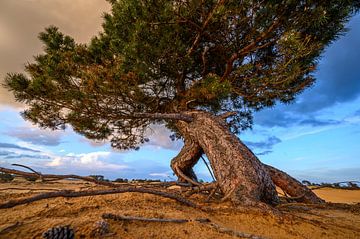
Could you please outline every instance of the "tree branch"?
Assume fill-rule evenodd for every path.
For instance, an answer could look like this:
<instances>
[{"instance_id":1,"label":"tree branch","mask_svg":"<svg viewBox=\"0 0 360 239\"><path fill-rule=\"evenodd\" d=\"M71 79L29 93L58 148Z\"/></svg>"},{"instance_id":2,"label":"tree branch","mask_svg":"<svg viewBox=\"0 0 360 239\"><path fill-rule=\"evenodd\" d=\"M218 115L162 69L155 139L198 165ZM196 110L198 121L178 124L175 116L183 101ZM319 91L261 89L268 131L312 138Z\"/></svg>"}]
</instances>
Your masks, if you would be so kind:
<instances>
[{"instance_id":1,"label":"tree branch","mask_svg":"<svg viewBox=\"0 0 360 239\"><path fill-rule=\"evenodd\" d=\"M133 114L128 116L128 118L139 118L158 119L165 119L180 120L188 122L190 122L194 119L192 117L184 114L176 113L133 113Z\"/></svg>"},{"instance_id":2,"label":"tree branch","mask_svg":"<svg viewBox=\"0 0 360 239\"><path fill-rule=\"evenodd\" d=\"M30 173L16 170L12 169L8 169L6 168L0 167L0 172L1 172L18 175L28 177L35 177L45 179L67 179L71 178L76 179L80 179L86 181L93 182L93 183L105 186L114 187L119 187L119 185L109 182L103 181L99 181L93 178L89 177L85 177L77 175L58 175L48 174Z\"/></svg>"},{"instance_id":3,"label":"tree branch","mask_svg":"<svg viewBox=\"0 0 360 239\"><path fill-rule=\"evenodd\" d=\"M208 15L203 24L201 28L201 29L196 36L194 41L192 45L188 51L186 55L186 57L190 56L194 51L196 46L197 46L200 41L204 30L205 30L216 11L220 6L225 4L226 0L219 0L217 3Z\"/></svg>"},{"instance_id":4,"label":"tree branch","mask_svg":"<svg viewBox=\"0 0 360 239\"><path fill-rule=\"evenodd\" d=\"M269 45L269 43L267 43L257 47L256 46L259 42L263 40L273 31L275 27L277 27L279 23L279 18L272 23L272 24L267 30L263 32L252 42L243 48L239 51L234 53L227 62L226 65L225 71L221 79L221 81L223 81L231 74L233 67L234 62L239 58L244 56L255 49L260 49L264 47Z\"/></svg>"},{"instance_id":5,"label":"tree branch","mask_svg":"<svg viewBox=\"0 0 360 239\"><path fill-rule=\"evenodd\" d=\"M60 197L68 198L79 197L91 196L100 195L117 194L131 192L144 193L156 195L167 198L175 200L181 203L190 207L196 208L203 209L202 207L198 205L193 202L175 194L168 193L145 188L133 188L127 187L129 188L119 188L107 190L96 190L80 191L64 190L62 191L39 194L35 196L18 199L11 200L7 202L0 204L0 209L12 208L16 206L34 202L39 201L45 199Z\"/></svg>"},{"instance_id":6,"label":"tree branch","mask_svg":"<svg viewBox=\"0 0 360 239\"><path fill-rule=\"evenodd\" d=\"M208 222L211 220L204 218L196 219L190 220L192 219L184 219L164 218L151 218L139 217L135 217L120 215L113 214L109 213L106 213L102 215L103 220L104 219L109 219L117 221L134 221L153 222L167 222L180 223L184 223L193 221L204 222Z\"/></svg>"}]
</instances>

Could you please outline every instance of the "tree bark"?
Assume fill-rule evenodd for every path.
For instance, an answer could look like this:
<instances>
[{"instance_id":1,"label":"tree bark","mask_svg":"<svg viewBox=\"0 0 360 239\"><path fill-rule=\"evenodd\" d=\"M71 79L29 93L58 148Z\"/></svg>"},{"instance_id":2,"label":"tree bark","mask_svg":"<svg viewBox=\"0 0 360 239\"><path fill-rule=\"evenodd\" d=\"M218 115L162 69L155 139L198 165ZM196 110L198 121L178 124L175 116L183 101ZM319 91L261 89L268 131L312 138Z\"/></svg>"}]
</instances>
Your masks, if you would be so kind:
<instances>
[{"instance_id":1,"label":"tree bark","mask_svg":"<svg viewBox=\"0 0 360 239\"><path fill-rule=\"evenodd\" d=\"M187 169L192 166L197 162L200 152L204 152L207 156L211 164L216 179L225 197L237 204L243 204L252 205L261 201L274 205L279 202L275 187L267 171L262 164L252 152L234 135L229 130L223 119L204 112L197 111L190 113L194 120L191 122L183 122L177 125L181 134L185 133L185 145L179 155L172 160L172 169L175 164L178 168L182 169L185 164Z\"/></svg>"},{"instance_id":2,"label":"tree bark","mask_svg":"<svg viewBox=\"0 0 360 239\"><path fill-rule=\"evenodd\" d=\"M171 163L171 167L178 178L180 182L188 182L193 184L198 185L197 177L193 169L194 166L198 161L203 153L203 151L198 143L190 137L190 133L186 122L180 121L175 124L177 128L184 139L184 145L180 152L176 157L172 159Z\"/></svg>"},{"instance_id":3,"label":"tree bark","mask_svg":"<svg viewBox=\"0 0 360 239\"><path fill-rule=\"evenodd\" d=\"M284 172L271 166L267 165L264 164L264 165L268 171L271 177L273 182L284 191L284 192L292 197L296 197L298 201L306 203L324 203L325 201L320 198L313 192L307 187L301 184L300 182Z\"/></svg>"},{"instance_id":4,"label":"tree bark","mask_svg":"<svg viewBox=\"0 0 360 239\"><path fill-rule=\"evenodd\" d=\"M234 135L229 130L222 116L214 116L208 113L199 111L187 113L194 119L190 122L179 121L176 125L179 131L184 138L184 146L180 152L171 162L171 166L175 173L181 181L186 181L195 184L197 183L196 176L192 169L194 165L198 162L200 156L205 153L209 160L218 184L225 196L234 202L240 204L253 204L261 201L270 204L275 205L280 202L276 190L274 183L292 197L297 197L299 202L312 203L320 203L324 202L305 186L295 179L283 172L270 166L262 164L256 156Z\"/></svg>"}]
</instances>

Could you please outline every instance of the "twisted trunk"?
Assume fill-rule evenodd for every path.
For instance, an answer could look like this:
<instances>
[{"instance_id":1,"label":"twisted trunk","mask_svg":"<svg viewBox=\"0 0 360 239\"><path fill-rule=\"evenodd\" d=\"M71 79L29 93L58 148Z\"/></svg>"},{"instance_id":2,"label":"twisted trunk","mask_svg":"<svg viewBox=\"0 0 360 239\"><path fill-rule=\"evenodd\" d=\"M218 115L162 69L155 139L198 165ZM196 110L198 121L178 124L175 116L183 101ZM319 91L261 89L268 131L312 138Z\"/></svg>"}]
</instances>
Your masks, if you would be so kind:
<instances>
[{"instance_id":1,"label":"twisted trunk","mask_svg":"<svg viewBox=\"0 0 360 239\"><path fill-rule=\"evenodd\" d=\"M177 125L180 132L184 136L185 144L179 155L172 160L172 167L177 175L182 179L181 171L189 176L189 167L191 167L196 163L203 152L207 155L213 170L216 179L222 192L223 192L226 198L231 199L234 203L243 204L251 204L262 201L271 204L277 204L279 200L273 183L267 171L262 164L252 152L234 135L229 130L223 119L204 112L194 112L190 115L194 118L192 122L182 122Z\"/></svg>"},{"instance_id":2,"label":"twisted trunk","mask_svg":"<svg viewBox=\"0 0 360 239\"><path fill-rule=\"evenodd\" d=\"M194 166L198 161L203 152L200 146L190 135L189 129L187 125L184 121L180 121L176 123L176 127L184 138L184 145L179 153L171 162L171 167L176 176L178 177L180 182L189 182L198 186L197 177L193 170Z\"/></svg>"},{"instance_id":3,"label":"twisted trunk","mask_svg":"<svg viewBox=\"0 0 360 239\"><path fill-rule=\"evenodd\" d=\"M295 197L302 196L299 200L304 202L317 203L324 202L295 179L281 171L269 166L262 164L256 156L234 135L229 130L223 118L204 112L196 111L187 113L194 119L190 122L178 121L176 125L184 140L184 146L180 152L171 162L171 166L180 181L186 181L195 184L199 184L192 168L198 161L200 156L205 153L209 160L218 184L225 197L238 204L253 204L261 201L269 204L276 205L279 201L275 186L277 185L290 195Z\"/></svg>"}]
</instances>

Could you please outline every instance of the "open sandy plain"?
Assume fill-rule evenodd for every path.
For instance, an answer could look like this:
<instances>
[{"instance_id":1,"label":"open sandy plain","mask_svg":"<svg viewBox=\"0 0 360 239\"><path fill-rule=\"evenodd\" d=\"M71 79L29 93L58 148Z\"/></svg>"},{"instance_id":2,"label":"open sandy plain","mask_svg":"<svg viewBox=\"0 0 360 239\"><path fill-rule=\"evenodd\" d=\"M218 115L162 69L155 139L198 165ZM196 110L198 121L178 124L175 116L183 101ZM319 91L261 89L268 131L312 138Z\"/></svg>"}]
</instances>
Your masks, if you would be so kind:
<instances>
[{"instance_id":1,"label":"open sandy plain","mask_svg":"<svg viewBox=\"0 0 360 239\"><path fill-rule=\"evenodd\" d=\"M254 208L235 208L228 203L205 203L206 196L194 195L189 199L204 206L213 207L214 211L204 211L186 206L172 200L153 195L137 193L125 193L121 194L75 198L59 198L47 199L8 209L0 209L0 238L8 239L13 238L42 238L42 233L51 227L63 225L70 225L75 231L76 238L127 238L131 239L156 238L184 238L195 239L242 238L225 233L220 229L209 226L209 223L199 223L193 219L206 218L222 227L249 234L257 235L261 238L285 239L294 238L307 238L311 239L324 238L337 238L342 239L349 238L360 238L360 190L348 190L323 188L314 191L328 202L334 202L319 206L292 203L282 204L273 210ZM45 183L14 180L13 182L0 184L0 204L12 199L25 197L49 191L69 189L73 190L98 189L103 188L86 182L66 180ZM110 213L135 217L192 219L192 221L185 223L161 222L121 221L106 220L109 225L110 233L97 237L95 224L101 220L101 214Z\"/></svg>"}]
</instances>

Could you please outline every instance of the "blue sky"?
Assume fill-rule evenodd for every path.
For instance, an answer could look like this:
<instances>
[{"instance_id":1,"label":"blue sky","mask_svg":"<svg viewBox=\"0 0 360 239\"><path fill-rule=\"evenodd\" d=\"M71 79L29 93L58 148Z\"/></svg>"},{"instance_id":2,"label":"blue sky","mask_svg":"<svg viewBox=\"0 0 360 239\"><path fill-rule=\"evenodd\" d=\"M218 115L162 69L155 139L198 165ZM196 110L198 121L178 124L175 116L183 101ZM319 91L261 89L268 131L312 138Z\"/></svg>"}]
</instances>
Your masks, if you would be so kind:
<instances>
[{"instance_id":1,"label":"blue sky","mask_svg":"<svg viewBox=\"0 0 360 239\"><path fill-rule=\"evenodd\" d=\"M301 180L305 179L317 182L331 182L360 179L360 15L356 15L348 24L349 32L327 48L320 62L316 73L317 81L315 85L301 94L293 104L276 106L256 113L254 128L241 134L240 138L254 151L263 162L280 168ZM155 178L170 180L175 179L169 167L170 161L180 150L182 142L173 142L168 138L169 132L161 126L154 126L150 142L138 151L115 151L105 142L92 142L69 130L56 132L40 129L23 120L19 114L24 106L15 102L10 94L0 87L0 167L11 167L11 163L20 163L31 166L44 173L74 173L83 175L102 174L109 178ZM36 35L45 27L51 24L59 26L62 31L75 37L78 41L85 42L100 30L101 14L110 7L102 0L87 1L83 0L72 1L68 0L25 0L21 1L4 0L0 2L0 76L1 82L7 72L21 71L25 62L31 61L32 56L42 51ZM210 176L202 162L195 167L200 178L209 180Z\"/></svg>"}]
</instances>

